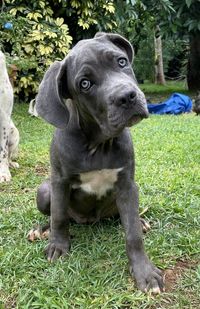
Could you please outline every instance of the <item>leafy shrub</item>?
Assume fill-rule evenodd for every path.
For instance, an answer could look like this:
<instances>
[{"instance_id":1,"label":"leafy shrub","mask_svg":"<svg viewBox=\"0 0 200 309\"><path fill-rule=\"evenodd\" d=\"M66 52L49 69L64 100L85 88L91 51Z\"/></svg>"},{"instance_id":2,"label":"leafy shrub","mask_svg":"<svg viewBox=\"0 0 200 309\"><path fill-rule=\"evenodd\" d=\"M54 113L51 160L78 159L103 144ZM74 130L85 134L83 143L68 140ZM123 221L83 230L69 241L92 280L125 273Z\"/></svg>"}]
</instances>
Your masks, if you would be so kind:
<instances>
[{"instance_id":1,"label":"leafy shrub","mask_svg":"<svg viewBox=\"0 0 200 309\"><path fill-rule=\"evenodd\" d=\"M72 39L68 32L68 26L64 22L64 18L52 18L53 12L49 6L47 1L31 1L25 5L25 1L15 0L8 0L4 2L8 5L7 12L3 12L0 17L0 31L1 35L0 48L9 54L8 61L9 62L16 65L19 70L19 74L15 88L15 92L26 98L28 98L30 94L35 94L43 74L46 69L54 60L63 58L69 50Z\"/></svg>"},{"instance_id":2,"label":"leafy shrub","mask_svg":"<svg viewBox=\"0 0 200 309\"><path fill-rule=\"evenodd\" d=\"M79 27L79 34L91 26L99 26L98 17L99 19L103 16L102 22L105 22L105 27L97 30L111 29L116 24L110 17L114 12L113 0L105 1L85 1L73 0L69 1L61 0L41 0L37 1L31 0L4 0L1 11L0 20L0 48L6 53L7 59L9 64L14 64L19 68L18 77L15 86L15 93L22 99L27 100L35 96L40 82L45 71L53 61L62 59L68 52L72 43L72 37L69 30L68 23L75 28ZM74 35L73 28L71 33Z\"/></svg>"}]
</instances>

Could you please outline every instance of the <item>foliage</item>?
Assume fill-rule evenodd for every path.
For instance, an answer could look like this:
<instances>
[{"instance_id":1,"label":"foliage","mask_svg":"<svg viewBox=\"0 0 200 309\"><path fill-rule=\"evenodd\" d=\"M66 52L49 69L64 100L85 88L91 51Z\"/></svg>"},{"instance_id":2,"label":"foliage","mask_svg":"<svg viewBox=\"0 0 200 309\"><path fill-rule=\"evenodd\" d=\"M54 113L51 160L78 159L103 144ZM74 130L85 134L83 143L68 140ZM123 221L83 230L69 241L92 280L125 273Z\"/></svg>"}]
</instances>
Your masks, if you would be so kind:
<instances>
[{"instance_id":1,"label":"foliage","mask_svg":"<svg viewBox=\"0 0 200 309\"><path fill-rule=\"evenodd\" d=\"M139 82L141 81L148 80L153 82L154 80L154 57L155 59L154 50L154 44L153 35L152 31L149 31L149 35L145 38L141 40L140 40L137 54L135 57L133 67L134 65L134 70L136 77Z\"/></svg>"},{"instance_id":2,"label":"foliage","mask_svg":"<svg viewBox=\"0 0 200 309\"><path fill-rule=\"evenodd\" d=\"M200 52L199 54L200 46L200 23L199 19L200 9L200 0L175 0L171 1L172 5L172 10L168 11L163 11L159 15L157 10L155 12L159 23L166 38L182 39L188 42L187 50L185 48L185 56L183 69L187 77L187 81L189 89L194 91L200 89ZM149 3L147 4L150 6L156 1L151 1L141 0Z\"/></svg>"},{"instance_id":3,"label":"foliage","mask_svg":"<svg viewBox=\"0 0 200 309\"><path fill-rule=\"evenodd\" d=\"M153 81L154 79L155 62L154 39L154 34L156 25L160 23L160 19L165 15L173 10L172 6L170 1L166 0L149 1L143 0L133 0L121 1L116 0L116 9L117 31L121 33L130 40L134 47L136 55L134 65L136 73L137 79L142 80L147 79Z\"/></svg>"},{"instance_id":4,"label":"foliage","mask_svg":"<svg viewBox=\"0 0 200 309\"><path fill-rule=\"evenodd\" d=\"M123 1L117 0L115 1L116 11L117 30L123 34L132 42L135 47L137 53L140 41L147 37L149 30L154 30L155 26L160 23L160 20L162 20L162 16L164 16L173 10L171 2L168 0L158 0L154 1L142 0L129 0Z\"/></svg>"},{"instance_id":5,"label":"foliage","mask_svg":"<svg viewBox=\"0 0 200 309\"><path fill-rule=\"evenodd\" d=\"M172 14L172 22L173 28L171 29L175 32L179 31L178 32L183 34L187 32L191 33L196 32L200 32L200 21L199 17L200 11L200 0L173 0L173 6L176 14Z\"/></svg>"},{"instance_id":6,"label":"foliage","mask_svg":"<svg viewBox=\"0 0 200 309\"><path fill-rule=\"evenodd\" d=\"M103 10L102 10L105 15L109 15L106 13L114 13L115 10L113 5L112 2L107 2L106 4L104 0L101 4L97 2L91 1L82 1L74 0L72 1L71 2L71 8L76 9L79 16L78 23L78 25L84 29L89 29L90 25L94 24L98 24L97 20L98 20L97 16L98 12L96 10L97 5L101 5ZM107 23L107 29L112 29L114 25Z\"/></svg>"},{"instance_id":7,"label":"foliage","mask_svg":"<svg viewBox=\"0 0 200 309\"><path fill-rule=\"evenodd\" d=\"M47 263L43 251L48 242L40 241L29 243L26 238L28 231L37 224L46 223L48 219L41 215L35 207L35 196L38 185L49 175L49 145L53 128L39 119L32 118L27 116L27 106L23 104L15 104L14 120L20 132L21 141L18 161L21 167L17 170L12 170L13 182L6 184L1 184L0 205L0 225L1 229L0 246L0 308L33 309L79 308L87 309L142 308L195 309L199 308L199 270L195 265L195 260L199 262L200 218L200 198L199 194L200 172L200 160L199 154L200 141L197 135L199 128L199 119L193 113L179 116L153 116L132 128L132 136L135 144L136 160L136 177L140 190L140 210L148 208L145 217L151 224L151 230L144 236L146 249L153 262L163 269L172 268L176 263L178 259L187 260L192 269L182 269L176 283L171 291L167 290L161 297L154 297L140 293L136 288L128 270L128 260L125 252L124 233L119 221L115 219L108 220L92 225L85 225L71 224L70 229L72 244L70 255L54 263ZM154 97L152 101L158 99Z\"/></svg>"},{"instance_id":8,"label":"foliage","mask_svg":"<svg viewBox=\"0 0 200 309\"><path fill-rule=\"evenodd\" d=\"M178 62L182 61L182 69L180 70L181 63L179 64L179 68L181 75L187 75L188 86L192 89L199 89L200 85L200 66L199 51L200 45L197 46L200 36L200 25L199 16L200 0L173 0L175 1L163 0L150 1L148 0L134 0L120 1L116 0L116 17L118 24L118 31L124 34L134 45L136 53L139 51L139 57L142 59L146 54L145 39L149 45L150 39L148 36L150 31L154 32L156 25L160 25L161 31L162 39L173 42L173 40L182 40L182 49L179 54L175 53L174 58L178 57ZM169 58L173 71L173 64L176 63L176 59L170 59L174 57L170 55L168 46L166 51L163 47L164 59L164 64L166 64L167 57ZM152 63L148 56L146 61L151 67L147 65L151 76L152 74ZM145 75L147 70L144 65L144 70L138 70L140 74ZM142 64L142 61L136 59L136 63ZM151 51L152 43L149 47ZM164 48L166 45L164 41Z\"/></svg>"},{"instance_id":9,"label":"foliage","mask_svg":"<svg viewBox=\"0 0 200 309\"><path fill-rule=\"evenodd\" d=\"M178 32L180 37L180 35L188 35L189 39L189 51L188 55L187 74L187 81L189 89L197 92L200 88L200 29L200 22L199 18L200 10L200 0L183 0L185 1L178 0L174 0L174 7L176 11L176 14L172 15L172 24L174 28L174 31Z\"/></svg>"},{"instance_id":10,"label":"foliage","mask_svg":"<svg viewBox=\"0 0 200 309\"><path fill-rule=\"evenodd\" d=\"M167 38L163 37L162 41L163 47L163 62L165 75L171 78L177 78L177 79L186 77L186 66L187 52L188 46L187 41L181 39ZM153 31L145 29L146 37L140 40L139 45L138 51L134 61L134 68L135 74L138 80L146 80L154 82L154 73L155 75L154 69L155 61L154 42Z\"/></svg>"},{"instance_id":11,"label":"foliage","mask_svg":"<svg viewBox=\"0 0 200 309\"><path fill-rule=\"evenodd\" d=\"M125 36L133 45L137 56L135 60L135 65L136 74L139 79L153 79L154 62L153 37L155 26L159 24L161 28L161 33L163 37L163 47L164 65L166 69L168 61L171 61L173 67L173 50L175 53L174 57L185 56L181 60L185 64L183 67L184 74L186 74L186 64L188 57L188 47L185 43L188 39L188 33L200 32L199 12L198 8L200 0L176 0L172 1L166 0L158 0L154 1L144 0L128 0L124 1L116 0L83 1L77 0L72 0L68 1L64 0L43 0L39 1L29 0L4 0L0 17L0 46L7 55L8 62L16 64L19 69L17 82L15 91L21 96L34 96L37 90L40 81L47 67L55 60L61 59L67 54L72 43L76 43L79 39L91 37L98 31L111 31L118 32ZM174 47L182 45L179 55ZM170 44L174 41L178 42L178 44ZM184 40L180 43L180 37Z\"/></svg>"},{"instance_id":12,"label":"foliage","mask_svg":"<svg viewBox=\"0 0 200 309\"><path fill-rule=\"evenodd\" d=\"M17 65L19 72L18 82L15 89L17 94L24 92L24 97L28 96L30 92L35 93L42 76L47 67L56 59L60 59L64 57L68 51L72 40L71 36L69 34L68 26L64 23L64 19L60 18L53 18L53 12L49 6L47 1L34 1L27 2L19 0L6 0L5 2L7 6L5 11L1 15L0 19L1 47L4 51L10 54L9 61ZM5 26L8 21L12 24L12 28L7 30L6 31Z\"/></svg>"},{"instance_id":13,"label":"foliage","mask_svg":"<svg viewBox=\"0 0 200 309\"><path fill-rule=\"evenodd\" d=\"M85 1L75 0L68 1L64 0L60 0L60 2L58 5L58 1L51 1L51 6L54 11L55 16L62 16L69 27L71 36L73 37L73 42L75 43L81 39L86 38L92 37L98 31L113 31L116 26L115 15L115 11L114 0L103 0L93 1L89 0Z\"/></svg>"},{"instance_id":14,"label":"foliage","mask_svg":"<svg viewBox=\"0 0 200 309\"><path fill-rule=\"evenodd\" d=\"M5 0L2 9L3 11L0 16L0 48L7 53L8 58L8 62L16 64L19 69L18 77L15 89L15 92L24 98L35 95L39 84L44 73L51 63L55 60L59 60L65 57L69 50L72 43L72 37L70 34L70 30L67 24L66 12L69 18L72 13L77 16L77 24L80 29L84 30L90 27L98 24L98 11L104 16L105 28L110 29L116 25L111 17L114 13L114 7L112 1L101 1L99 9L97 2L72 0L70 1L59 0L55 1L42 0L38 1L12 0ZM58 14L63 14L63 17Z\"/></svg>"},{"instance_id":15,"label":"foliage","mask_svg":"<svg viewBox=\"0 0 200 309\"><path fill-rule=\"evenodd\" d=\"M74 11L75 11L78 17L78 24L83 30L85 29L89 29L91 25L101 25L102 29L98 29L100 30L104 29L105 30L112 30L114 25L115 27L116 25L115 21L111 18L110 18L115 12L115 8L112 0L108 1L86 1L72 0L70 3L73 12Z\"/></svg>"}]
</instances>

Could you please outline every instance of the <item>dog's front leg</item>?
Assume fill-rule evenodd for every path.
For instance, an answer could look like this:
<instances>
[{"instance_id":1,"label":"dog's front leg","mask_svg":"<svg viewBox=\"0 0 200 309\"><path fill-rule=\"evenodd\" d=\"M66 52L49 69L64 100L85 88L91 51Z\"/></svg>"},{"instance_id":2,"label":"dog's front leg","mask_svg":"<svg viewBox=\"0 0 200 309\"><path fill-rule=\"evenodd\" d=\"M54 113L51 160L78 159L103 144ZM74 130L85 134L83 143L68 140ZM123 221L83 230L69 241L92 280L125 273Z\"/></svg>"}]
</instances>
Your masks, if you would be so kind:
<instances>
[{"instance_id":1,"label":"dog's front leg","mask_svg":"<svg viewBox=\"0 0 200 309\"><path fill-rule=\"evenodd\" d=\"M0 108L0 183L6 181L10 181L11 179L11 175L9 170L8 151L8 140L10 128L10 120L9 116Z\"/></svg>"},{"instance_id":2,"label":"dog's front leg","mask_svg":"<svg viewBox=\"0 0 200 309\"><path fill-rule=\"evenodd\" d=\"M117 185L117 205L120 215L121 220L125 230L127 255L128 255L130 266L130 270L136 281L138 288L146 293L149 289L150 290L155 293L160 293L163 289L163 282L160 270L155 267L150 261L145 253L142 236L142 232L138 209L138 192L136 184L134 184L129 180L125 179L125 177L121 177Z\"/></svg>"},{"instance_id":3,"label":"dog's front leg","mask_svg":"<svg viewBox=\"0 0 200 309\"><path fill-rule=\"evenodd\" d=\"M67 212L67 208L69 201L69 185L64 181L60 178L56 177L52 177L51 186L51 224L50 241L45 251L48 261L52 262L62 255L66 255L68 253L70 244L69 243L70 239L69 232L69 222Z\"/></svg>"}]
</instances>

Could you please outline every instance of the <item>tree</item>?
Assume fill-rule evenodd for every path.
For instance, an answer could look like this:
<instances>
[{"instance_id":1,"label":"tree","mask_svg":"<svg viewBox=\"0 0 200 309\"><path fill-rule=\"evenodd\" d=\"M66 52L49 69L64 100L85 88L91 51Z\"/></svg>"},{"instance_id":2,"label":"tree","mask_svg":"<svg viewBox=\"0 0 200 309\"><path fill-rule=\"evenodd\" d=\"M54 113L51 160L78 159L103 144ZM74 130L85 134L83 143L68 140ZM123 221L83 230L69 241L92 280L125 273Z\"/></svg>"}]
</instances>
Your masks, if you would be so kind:
<instances>
[{"instance_id":1,"label":"tree","mask_svg":"<svg viewBox=\"0 0 200 309\"><path fill-rule=\"evenodd\" d=\"M173 3L176 14L172 14L172 24L174 31L178 31L180 35L189 35L189 54L187 70L187 81L189 90L194 90L192 91L200 90L200 17L199 19L200 13L200 0L174 0Z\"/></svg>"},{"instance_id":2,"label":"tree","mask_svg":"<svg viewBox=\"0 0 200 309\"><path fill-rule=\"evenodd\" d=\"M162 33L160 28L160 24L163 18L167 15L172 11L172 5L170 1L168 0L155 0L157 1L142 0L144 6L146 11L149 13L148 17L151 22L151 27L155 34L154 37L155 60L155 83L164 85L165 83L164 68L163 61L162 40Z\"/></svg>"},{"instance_id":3,"label":"tree","mask_svg":"<svg viewBox=\"0 0 200 309\"><path fill-rule=\"evenodd\" d=\"M187 81L189 90L195 91L200 89L200 18L199 20L200 12L200 0L181 0L165 1L142 0L147 6L150 9L152 5L156 5L160 2L164 3L169 5L170 10L163 5L163 10L157 11L159 10L155 10L156 19L161 29L165 36L185 39L188 40L189 47L187 70Z\"/></svg>"},{"instance_id":4,"label":"tree","mask_svg":"<svg viewBox=\"0 0 200 309\"><path fill-rule=\"evenodd\" d=\"M162 48L162 34L159 25L163 15L165 16L172 8L170 0L158 0L154 1L144 0L129 0L125 1L115 0L116 10L116 15L117 27L118 31L122 32L133 44L137 53L140 43L145 37L149 36L149 28L155 35L154 39L155 65L155 82L159 84L165 84L165 80L163 67Z\"/></svg>"},{"instance_id":5,"label":"tree","mask_svg":"<svg viewBox=\"0 0 200 309\"><path fill-rule=\"evenodd\" d=\"M160 31L160 27L158 25L155 30L154 42L155 52L155 83L163 85L165 85L165 80L163 63L162 46L162 40Z\"/></svg>"}]
</instances>

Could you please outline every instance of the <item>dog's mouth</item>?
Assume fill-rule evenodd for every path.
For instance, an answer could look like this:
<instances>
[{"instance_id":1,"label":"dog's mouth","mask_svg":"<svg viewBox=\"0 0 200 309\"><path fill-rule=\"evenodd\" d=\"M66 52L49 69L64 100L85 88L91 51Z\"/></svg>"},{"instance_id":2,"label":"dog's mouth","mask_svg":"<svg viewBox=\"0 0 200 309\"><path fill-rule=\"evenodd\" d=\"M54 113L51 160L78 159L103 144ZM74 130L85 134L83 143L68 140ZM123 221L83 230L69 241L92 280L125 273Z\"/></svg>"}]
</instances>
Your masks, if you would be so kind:
<instances>
[{"instance_id":1,"label":"dog's mouth","mask_svg":"<svg viewBox=\"0 0 200 309\"><path fill-rule=\"evenodd\" d=\"M145 115L134 115L129 118L127 122L127 127L130 127L139 123L142 119L147 118L148 118L148 113L143 114Z\"/></svg>"},{"instance_id":2,"label":"dog's mouth","mask_svg":"<svg viewBox=\"0 0 200 309\"><path fill-rule=\"evenodd\" d=\"M109 130L106 130L107 133L110 132L109 138L110 136L114 137L118 135L125 127L131 127L138 124L141 121L146 118L148 118L148 112L146 112L143 114L132 115L126 119L122 119L124 118L118 119L113 119L116 121L110 121L109 125L108 126Z\"/></svg>"},{"instance_id":3,"label":"dog's mouth","mask_svg":"<svg viewBox=\"0 0 200 309\"><path fill-rule=\"evenodd\" d=\"M135 114L129 113L131 114L127 116L129 117L122 117L122 114L120 118L120 116L111 118L110 121L111 127L117 130L121 130L125 127L130 127L137 124L141 121L146 118L148 118L149 115L147 110L144 110L143 112Z\"/></svg>"}]
</instances>

